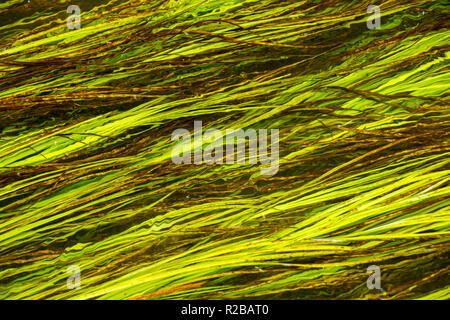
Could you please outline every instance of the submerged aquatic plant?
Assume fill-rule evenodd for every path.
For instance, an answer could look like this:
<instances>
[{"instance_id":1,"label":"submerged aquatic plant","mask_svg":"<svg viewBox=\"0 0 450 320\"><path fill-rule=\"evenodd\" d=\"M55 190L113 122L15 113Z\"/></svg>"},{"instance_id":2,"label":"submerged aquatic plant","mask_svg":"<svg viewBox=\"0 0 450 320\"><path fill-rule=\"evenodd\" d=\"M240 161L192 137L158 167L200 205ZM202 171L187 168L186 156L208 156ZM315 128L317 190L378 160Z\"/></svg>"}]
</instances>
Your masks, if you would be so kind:
<instances>
[{"instance_id":1,"label":"submerged aquatic plant","mask_svg":"<svg viewBox=\"0 0 450 320\"><path fill-rule=\"evenodd\" d=\"M0 299L324 299L450 299L449 267L450 191L449 43L450 37L447 1L405 0L379 2L382 28L370 30L366 27L368 1L228 0L182 0L40 1L6 0L0 7ZM171 133L177 128L193 129L194 120L202 120L204 128L277 128L280 133L280 168L275 176L260 175L260 165L175 165L171 160ZM383 291L367 289L367 266L380 266ZM81 29L69 30L66 24L68 5L81 6ZM72 291L66 287L67 268L73 264L81 269L81 287Z\"/></svg>"}]
</instances>

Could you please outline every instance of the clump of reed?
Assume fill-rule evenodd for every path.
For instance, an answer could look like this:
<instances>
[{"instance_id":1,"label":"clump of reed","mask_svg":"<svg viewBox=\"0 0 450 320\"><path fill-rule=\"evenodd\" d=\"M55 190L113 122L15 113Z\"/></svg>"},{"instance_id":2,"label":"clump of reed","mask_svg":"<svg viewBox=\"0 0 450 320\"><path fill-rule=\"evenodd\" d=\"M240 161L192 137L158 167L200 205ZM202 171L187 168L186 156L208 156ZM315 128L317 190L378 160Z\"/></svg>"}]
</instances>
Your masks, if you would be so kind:
<instances>
[{"instance_id":1,"label":"clump of reed","mask_svg":"<svg viewBox=\"0 0 450 320\"><path fill-rule=\"evenodd\" d=\"M450 86L448 9L445 1L405 0L381 2L382 26L380 30L366 29L368 1L191 0L177 1L81 1L82 29L69 31L65 23L69 2L33 1L29 4L8 0L0 5L0 86L0 299L233 299L239 298L282 299L449 299L448 273L450 184L448 90ZM276 176L261 176L256 165L174 165L170 159L172 130L192 127L193 120L202 120L205 128L280 128L280 170ZM381 266L383 292L366 288L368 265ZM81 270L81 289L68 291L66 268L77 264Z\"/></svg>"}]
</instances>

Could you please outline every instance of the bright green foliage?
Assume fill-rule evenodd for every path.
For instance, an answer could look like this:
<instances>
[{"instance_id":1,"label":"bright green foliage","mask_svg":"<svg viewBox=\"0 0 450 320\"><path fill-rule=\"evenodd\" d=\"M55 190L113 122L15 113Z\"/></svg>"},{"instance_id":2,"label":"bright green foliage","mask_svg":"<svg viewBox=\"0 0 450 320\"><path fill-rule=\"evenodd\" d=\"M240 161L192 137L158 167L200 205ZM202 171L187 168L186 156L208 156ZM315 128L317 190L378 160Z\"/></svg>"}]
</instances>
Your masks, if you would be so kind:
<instances>
[{"instance_id":1,"label":"bright green foliage","mask_svg":"<svg viewBox=\"0 0 450 320\"><path fill-rule=\"evenodd\" d=\"M310 299L449 299L450 179L449 49L450 37L448 3L444 0L402 0L378 2L382 14L380 31L366 28L368 1L230 0L81 1L81 30L67 30L67 6L78 1L7 1L0 4L0 225L0 299L220 299L253 298ZM174 165L171 160L171 133L179 127L192 131L194 120L202 120L204 128L278 128L280 132L280 170L275 176L260 176L260 165ZM366 288L368 265L380 265L383 292ZM68 291L66 269L70 264L81 267L81 289Z\"/></svg>"}]
</instances>

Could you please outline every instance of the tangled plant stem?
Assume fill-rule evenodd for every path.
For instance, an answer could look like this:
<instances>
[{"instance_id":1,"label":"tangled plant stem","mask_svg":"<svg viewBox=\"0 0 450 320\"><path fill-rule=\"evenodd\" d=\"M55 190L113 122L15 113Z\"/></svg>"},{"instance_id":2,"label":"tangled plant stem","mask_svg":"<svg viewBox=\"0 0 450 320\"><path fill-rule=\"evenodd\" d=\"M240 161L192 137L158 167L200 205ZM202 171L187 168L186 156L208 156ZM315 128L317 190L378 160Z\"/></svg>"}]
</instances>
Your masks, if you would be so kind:
<instances>
[{"instance_id":1,"label":"tangled plant stem","mask_svg":"<svg viewBox=\"0 0 450 320\"><path fill-rule=\"evenodd\" d=\"M0 6L0 123L0 299L224 299L247 298L318 299L328 298L449 299L448 270L450 184L448 89L450 85L448 9L445 1L407 0L381 2L381 30L368 30L366 25L368 1L191 0L177 1L82 1L81 30L67 30L67 3L41 0L24 4L20 1L8 0ZM260 176L258 165L173 165L171 133L177 128L191 128L194 120L201 120L205 129L252 128L280 129L280 169L275 176ZM380 265L384 293L366 288L367 266ZM66 269L70 264L81 267L81 289L68 290Z\"/></svg>"}]
</instances>

